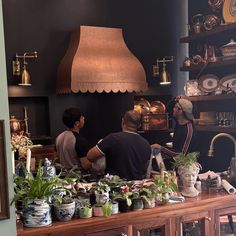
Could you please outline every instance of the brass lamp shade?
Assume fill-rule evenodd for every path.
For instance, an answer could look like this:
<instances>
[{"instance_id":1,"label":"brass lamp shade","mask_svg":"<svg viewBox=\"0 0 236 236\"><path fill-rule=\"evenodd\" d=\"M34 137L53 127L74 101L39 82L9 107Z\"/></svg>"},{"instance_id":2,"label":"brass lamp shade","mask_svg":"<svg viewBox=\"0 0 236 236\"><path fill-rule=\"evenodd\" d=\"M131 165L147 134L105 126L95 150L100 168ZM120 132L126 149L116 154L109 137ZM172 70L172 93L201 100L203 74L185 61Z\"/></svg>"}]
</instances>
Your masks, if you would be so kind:
<instances>
[{"instance_id":1,"label":"brass lamp shade","mask_svg":"<svg viewBox=\"0 0 236 236\"><path fill-rule=\"evenodd\" d=\"M167 85L171 84L170 76L168 72L166 71L165 67L163 67L163 71L161 72L160 79L160 84L163 85Z\"/></svg>"},{"instance_id":2,"label":"brass lamp shade","mask_svg":"<svg viewBox=\"0 0 236 236\"><path fill-rule=\"evenodd\" d=\"M17 85L24 86L30 86L32 85L30 79L30 75L28 71L27 71L25 67L24 66L21 76L21 80L19 84Z\"/></svg>"}]
</instances>

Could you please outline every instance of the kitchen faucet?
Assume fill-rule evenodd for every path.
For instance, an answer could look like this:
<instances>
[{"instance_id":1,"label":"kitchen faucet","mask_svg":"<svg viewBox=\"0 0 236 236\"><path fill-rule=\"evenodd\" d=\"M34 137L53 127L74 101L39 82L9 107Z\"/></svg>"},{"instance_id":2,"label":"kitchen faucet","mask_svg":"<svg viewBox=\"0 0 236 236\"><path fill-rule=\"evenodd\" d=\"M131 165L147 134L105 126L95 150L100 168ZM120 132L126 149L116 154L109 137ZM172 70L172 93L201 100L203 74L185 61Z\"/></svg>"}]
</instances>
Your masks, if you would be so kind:
<instances>
[{"instance_id":1,"label":"kitchen faucet","mask_svg":"<svg viewBox=\"0 0 236 236\"><path fill-rule=\"evenodd\" d=\"M235 138L231 135L227 133L220 133L216 135L212 138L210 145L209 152L208 150L208 155L209 157L213 157L214 155L214 144L217 138L224 137L228 138L233 141L234 145L234 155L231 160L230 165L229 172L229 176L232 181L235 181L236 179L236 142Z\"/></svg>"}]
</instances>

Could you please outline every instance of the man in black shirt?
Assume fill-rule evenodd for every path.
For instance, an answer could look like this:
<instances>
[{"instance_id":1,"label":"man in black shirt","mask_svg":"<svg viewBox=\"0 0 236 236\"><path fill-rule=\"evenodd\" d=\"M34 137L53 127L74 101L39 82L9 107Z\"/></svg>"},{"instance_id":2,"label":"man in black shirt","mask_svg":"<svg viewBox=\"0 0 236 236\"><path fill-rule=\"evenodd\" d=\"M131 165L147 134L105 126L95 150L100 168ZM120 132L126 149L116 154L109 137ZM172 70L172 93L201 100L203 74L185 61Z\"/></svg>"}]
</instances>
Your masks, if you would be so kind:
<instances>
[{"instance_id":1,"label":"man in black shirt","mask_svg":"<svg viewBox=\"0 0 236 236\"><path fill-rule=\"evenodd\" d=\"M137 132L141 124L141 115L135 111L131 110L126 112L122 120L122 132L112 133L108 135L94 147L88 152L87 156L88 160L92 162L101 157L105 155L106 161L106 167L105 172L113 175L117 175L128 180L142 179L145 178L146 173L147 169L147 165L150 158L151 153L151 149L149 143L144 138L140 136Z\"/></svg>"},{"instance_id":2,"label":"man in black shirt","mask_svg":"<svg viewBox=\"0 0 236 236\"><path fill-rule=\"evenodd\" d=\"M78 169L87 170L91 168L91 163L87 160L86 155L90 147L88 141L80 134L80 130L84 125L84 117L80 112L79 108L69 108L64 111L62 118L64 125L67 126L67 130L58 135L56 139L56 147L60 162L66 169L71 169L77 165Z\"/></svg>"},{"instance_id":3,"label":"man in black shirt","mask_svg":"<svg viewBox=\"0 0 236 236\"><path fill-rule=\"evenodd\" d=\"M192 113L193 109L193 105L192 105L191 101L188 100L183 98L178 98L180 99L176 99L175 104L173 110L173 116L176 120L176 124L174 129L173 144L173 149L169 149L162 146L158 144L151 144L152 148L159 148L163 154L165 154L171 158L176 156L181 153L185 154L191 152L196 151L196 132L193 121L194 117Z\"/></svg>"}]
</instances>

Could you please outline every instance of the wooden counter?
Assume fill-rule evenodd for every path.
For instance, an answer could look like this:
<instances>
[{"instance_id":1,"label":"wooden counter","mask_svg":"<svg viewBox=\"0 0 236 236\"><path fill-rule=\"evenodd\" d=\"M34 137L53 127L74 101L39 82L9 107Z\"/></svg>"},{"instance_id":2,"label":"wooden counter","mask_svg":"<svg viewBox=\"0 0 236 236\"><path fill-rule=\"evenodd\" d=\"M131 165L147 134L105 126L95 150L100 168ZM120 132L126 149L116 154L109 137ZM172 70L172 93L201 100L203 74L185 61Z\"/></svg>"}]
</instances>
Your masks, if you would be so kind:
<instances>
[{"instance_id":1,"label":"wooden counter","mask_svg":"<svg viewBox=\"0 0 236 236\"><path fill-rule=\"evenodd\" d=\"M227 195L224 193L218 193L216 194L203 194L194 198L186 198L185 203L175 203L159 206L153 209L147 209L139 211L131 211L127 213L122 213L108 217L93 217L89 219L76 219L66 222L53 222L51 226L38 228L26 228L22 227L22 224L18 224L17 229L17 235L20 236L47 236L99 236L137 235L142 230L160 228L164 231L164 235L171 236L178 235L182 235L182 224L186 222L191 222L197 220L204 222L204 236L211 235L213 236L220 235L219 218L220 215L227 215L232 213L236 213L236 195Z\"/></svg>"}]
</instances>

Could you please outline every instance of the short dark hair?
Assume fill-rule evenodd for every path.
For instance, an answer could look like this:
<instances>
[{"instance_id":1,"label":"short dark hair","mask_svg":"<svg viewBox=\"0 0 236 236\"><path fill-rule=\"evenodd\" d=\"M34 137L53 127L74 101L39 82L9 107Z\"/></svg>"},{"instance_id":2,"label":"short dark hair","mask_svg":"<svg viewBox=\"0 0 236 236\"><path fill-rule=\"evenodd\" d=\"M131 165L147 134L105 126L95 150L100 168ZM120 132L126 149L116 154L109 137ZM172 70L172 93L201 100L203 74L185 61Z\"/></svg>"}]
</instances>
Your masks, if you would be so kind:
<instances>
[{"instance_id":1,"label":"short dark hair","mask_svg":"<svg viewBox=\"0 0 236 236\"><path fill-rule=\"evenodd\" d=\"M126 112L123 118L126 125L129 127L136 129L136 130L139 129L139 128L141 124L141 114L134 110L130 110Z\"/></svg>"},{"instance_id":2,"label":"short dark hair","mask_svg":"<svg viewBox=\"0 0 236 236\"><path fill-rule=\"evenodd\" d=\"M69 108L64 111L62 116L62 120L64 124L65 125L69 128L73 128L74 125L76 121L79 121L81 117L81 113L79 108Z\"/></svg>"}]
</instances>

